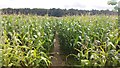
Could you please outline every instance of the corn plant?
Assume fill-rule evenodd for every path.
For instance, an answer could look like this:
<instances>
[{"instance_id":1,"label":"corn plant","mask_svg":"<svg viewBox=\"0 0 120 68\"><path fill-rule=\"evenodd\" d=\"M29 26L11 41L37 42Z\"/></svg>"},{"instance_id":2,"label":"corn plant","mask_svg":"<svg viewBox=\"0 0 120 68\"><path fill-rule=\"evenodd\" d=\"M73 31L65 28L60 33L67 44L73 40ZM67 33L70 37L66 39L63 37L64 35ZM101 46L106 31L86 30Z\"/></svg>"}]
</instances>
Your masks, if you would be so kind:
<instances>
[{"instance_id":1,"label":"corn plant","mask_svg":"<svg viewBox=\"0 0 120 68\"><path fill-rule=\"evenodd\" d=\"M70 57L71 55L77 57L79 62L78 61L78 65L93 66L119 66L119 62L120 63L118 59L120 58L118 55L119 54L119 50L116 49L116 47L119 41L120 40L117 31L118 33L118 24L117 20L115 16L83 16L79 17L65 17L58 23L60 26L58 31L59 33L60 42L61 46L61 51L62 49L63 53L68 54ZM62 25L61 23L62 21ZM76 50L77 48L77 52Z\"/></svg>"},{"instance_id":2,"label":"corn plant","mask_svg":"<svg viewBox=\"0 0 120 68\"><path fill-rule=\"evenodd\" d=\"M7 15L3 16L2 21L1 20L3 29L4 44L1 45L3 54L3 66L14 66L31 67L36 67L41 66L45 67L50 65L51 64L49 56L49 53L53 47L54 31L54 30L51 24L51 19L45 20L47 19L46 17L32 16L18 15L12 15L6 16Z\"/></svg>"},{"instance_id":3,"label":"corn plant","mask_svg":"<svg viewBox=\"0 0 120 68\"><path fill-rule=\"evenodd\" d=\"M72 63L74 61L75 63L70 65L87 66L120 66L120 40L117 17L115 16L110 16L98 15L92 16L88 15L82 16L76 16L58 17L60 18L54 17L43 16L24 15L2 15L2 20L0 20L0 22L2 26L3 31L2 32L3 44L0 44L2 52L2 56L3 60L2 59L3 66L8 66L6 67L13 66L32 67L36 67L41 66L45 67L49 66L52 62L50 61L50 57L49 53L52 51L54 43L53 42L56 31L58 32L59 39L61 52L66 56L67 56L66 59L68 63Z\"/></svg>"}]
</instances>

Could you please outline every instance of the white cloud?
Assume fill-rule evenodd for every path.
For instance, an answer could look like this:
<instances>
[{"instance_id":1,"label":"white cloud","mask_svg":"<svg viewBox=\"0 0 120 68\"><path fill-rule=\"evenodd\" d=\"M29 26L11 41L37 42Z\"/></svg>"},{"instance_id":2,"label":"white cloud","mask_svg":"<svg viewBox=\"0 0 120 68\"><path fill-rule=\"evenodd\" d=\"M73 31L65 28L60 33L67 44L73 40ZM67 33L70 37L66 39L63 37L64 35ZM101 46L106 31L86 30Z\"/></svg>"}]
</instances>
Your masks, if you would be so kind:
<instances>
[{"instance_id":1,"label":"white cloud","mask_svg":"<svg viewBox=\"0 0 120 68\"><path fill-rule=\"evenodd\" d=\"M0 0L0 8L6 8L10 7L11 8L60 8L65 9L63 8L71 9L69 8L82 9L89 9L87 10L94 9L112 9L113 7L114 6L107 5L107 1L109 0Z\"/></svg>"}]
</instances>

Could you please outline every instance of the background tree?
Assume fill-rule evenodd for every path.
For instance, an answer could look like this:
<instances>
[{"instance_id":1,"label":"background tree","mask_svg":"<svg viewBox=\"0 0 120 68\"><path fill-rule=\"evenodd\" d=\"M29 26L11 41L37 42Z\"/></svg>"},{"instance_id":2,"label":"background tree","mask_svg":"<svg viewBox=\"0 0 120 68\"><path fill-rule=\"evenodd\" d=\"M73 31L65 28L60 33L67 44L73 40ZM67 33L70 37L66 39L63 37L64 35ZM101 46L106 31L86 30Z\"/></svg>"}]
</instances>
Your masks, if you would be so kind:
<instances>
[{"instance_id":1,"label":"background tree","mask_svg":"<svg viewBox=\"0 0 120 68\"><path fill-rule=\"evenodd\" d=\"M50 9L36 8L31 9L29 8L19 8L15 9L11 8L5 8L1 10L2 12L0 13L5 14L22 14L29 15L27 14L36 15L45 16L46 15L59 17L66 16L81 15L88 15L86 14L94 15L98 15L102 14L103 15L115 15L118 13L116 12L115 12L107 10L94 10L96 9L92 10L84 10L72 9L74 8L70 9L59 9L61 8L58 9L54 8ZM114 8L117 9L117 7Z\"/></svg>"},{"instance_id":2,"label":"background tree","mask_svg":"<svg viewBox=\"0 0 120 68\"><path fill-rule=\"evenodd\" d=\"M110 0L109 2L108 0L108 5L116 5L117 3L117 1L115 0Z\"/></svg>"},{"instance_id":3,"label":"background tree","mask_svg":"<svg viewBox=\"0 0 120 68\"><path fill-rule=\"evenodd\" d=\"M117 4L118 4L116 0L111 0L106 3L109 5L110 5L114 6L114 10L112 11L118 11L118 7Z\"/></svg>"}]
</instances>

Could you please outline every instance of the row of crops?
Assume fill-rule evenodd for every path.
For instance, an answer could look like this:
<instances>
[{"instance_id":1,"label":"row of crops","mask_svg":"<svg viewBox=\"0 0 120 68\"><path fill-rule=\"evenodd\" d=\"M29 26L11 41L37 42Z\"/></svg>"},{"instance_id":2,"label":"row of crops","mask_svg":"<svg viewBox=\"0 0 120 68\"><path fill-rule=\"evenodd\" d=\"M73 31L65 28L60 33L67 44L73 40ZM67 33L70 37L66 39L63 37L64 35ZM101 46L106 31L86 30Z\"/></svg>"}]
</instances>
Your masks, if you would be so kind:
<instances>
[{"instance_id":1,"label":"row of crops","mask_svg":"<svg viewBox=\"0 0 120 68\"><path fill-rule=\"evenodd\" d=\"M13 15L7 16L6 15L2 17L2 21L1 22L3 30L3 36L2 34L4 44L2 46L1 44L3 51L2 49L3 57L2 55L3 59L2 62L3 66L23 66L21 67L30 66L46 66L50 65L51 61L50 63L49 53L53 47L54 33L55 29L53 25L54 25L53 21L55 20L51 18L42 17L32 16L23 16L25 15L16 16L18 15L14 16Z\"/></svg>"},{"instance_id":2,"label":"row of crops","mask_svg":"<svg viewBox=\"0 0 120 68\"><path fill-rule=\"evenodd\" d=\"M88 16L90 15L84 16L62 17L58 18L54 17L50 17L44 16L45 17L28 15L29 16L21 15L3 15L1 20L0 23L2 26L3 31L2 32L2 36L3 44L0 45L2 48L2 62L3 66L23 66L21 67L31 66L35 67L36 66L44 66L42 67L49 66L51 63L50 58L51 56L49 54L52 50L54 44L53 42L56 31L58 32L58 35L60 44L60 48L62 52L66 57L66 61L71 65L88 66L120 66L120 52L119 48L120 42L120 37L118 31L118 24L117 17L115 16Z\"/></svg>"},{"instance_id":3,"label":"row of crops","mask_svg":"<svg viewBox=\"0 0 120 68\"><path fill-rule=\"evenodd\" d=\"M62 19L62 21L58 23L60 27L59 28L58 33L59 31L59 36L60 40L61 50L64 52L62 53L68 54L67 59L71 58L69 57L74 57L74 58L71 63L68 64L74 65L89 66L120 66L120 49L119 51L120 43L120 37L118 33L118 22L116 17L114 16L82 16L80 17L74 17L66 18Z\"/></svg>"}]
</instances>

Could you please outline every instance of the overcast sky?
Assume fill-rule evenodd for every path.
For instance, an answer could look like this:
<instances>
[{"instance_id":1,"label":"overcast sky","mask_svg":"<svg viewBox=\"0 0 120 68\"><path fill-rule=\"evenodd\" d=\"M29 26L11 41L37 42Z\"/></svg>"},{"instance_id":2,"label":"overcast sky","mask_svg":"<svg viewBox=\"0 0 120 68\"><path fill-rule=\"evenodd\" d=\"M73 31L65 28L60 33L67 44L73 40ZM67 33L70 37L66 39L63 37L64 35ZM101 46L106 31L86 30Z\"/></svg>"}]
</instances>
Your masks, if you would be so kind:
<instances>
[{"instance_id":1,"label":"overcast sky","mask_svg":"<svg viewBox=\"0 0 120 68\"><path fill-rule=\"evenodd\" d=\"M68 9L72 8L77 9L84 9L88 10L95 9L100 10L113 9L113 6L107 5L107 1L109 0L0 0L0 8L9 8L7 7L12 8L48 8L46 9L53 8L57 8L66 9L64 8Z\"/></svg>"}]
</instances>

